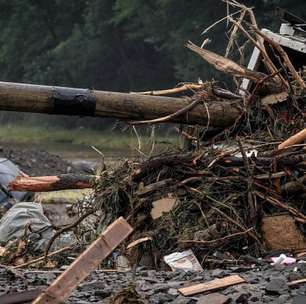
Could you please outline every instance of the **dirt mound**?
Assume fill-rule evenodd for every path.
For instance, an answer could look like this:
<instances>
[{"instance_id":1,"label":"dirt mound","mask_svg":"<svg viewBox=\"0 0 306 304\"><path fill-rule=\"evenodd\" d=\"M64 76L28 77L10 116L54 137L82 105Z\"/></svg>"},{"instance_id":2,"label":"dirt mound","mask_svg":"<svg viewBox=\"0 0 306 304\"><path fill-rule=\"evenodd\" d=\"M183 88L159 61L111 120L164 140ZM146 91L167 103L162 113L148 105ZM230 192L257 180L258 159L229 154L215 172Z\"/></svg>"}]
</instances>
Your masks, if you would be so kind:
<instances>
[{"instance_id":1,"label":"dirt mound","mask_svg":"<svg viewBox=\"0 0 306 304\"><path fill-rule=\"evenodd\" d=\"M43 150L36 150L20 148L12 146L2 146L0 152L0 157L8 158L15 163L27 174L32 176L49 175L55 175L67 173L69 172L74 173L78 173L76 169L68 162L64 160L59 156L55 155Z\"/></svg>"}]
</instances>

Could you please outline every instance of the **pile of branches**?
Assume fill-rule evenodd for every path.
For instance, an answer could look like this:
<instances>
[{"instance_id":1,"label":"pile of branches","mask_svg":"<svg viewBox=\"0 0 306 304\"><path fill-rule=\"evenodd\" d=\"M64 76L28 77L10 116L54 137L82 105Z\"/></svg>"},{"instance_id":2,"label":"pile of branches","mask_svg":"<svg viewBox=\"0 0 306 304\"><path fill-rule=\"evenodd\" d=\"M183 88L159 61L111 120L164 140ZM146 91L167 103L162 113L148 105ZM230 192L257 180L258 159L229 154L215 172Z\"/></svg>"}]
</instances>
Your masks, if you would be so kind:
<instances>
[{"instance_id":1,"label":"pile of branches","mask_svg":"<svg viewBox=\"0 0 306 304\"><path fill-rule=\"evenodd\" d=\"M306 177L305 171L306 157L304 147L296 147L284 153L276 154L274 149L275 143L255 144L253 139L251 143L239 141L227 147L209 147L193 153L170 153L154 157L139 164L128 163L116 170L106 180L96 185L96 202L99 206L99 224L106 225L114 219L122 215L128 218L137 231L133 238L149 236L153 239L154 247L165 254L186 246L194 248L196 252L208 253L212 250L221 249L241 254L246 253L261 255L265 248L261 238L260 227L262 216L284 212L291 214L299 224L305 224L306 220L304 205L305 195L301 195L301 190L305 190L304 181ZM158 219L153 220L151 216L152 203L156 200L169 197L175 197L176 201L173 209L169 212L164 214ZM104 228L98 225L94 228L98 230Z\"/></svg>"},{"instance_id":2,"label":"pile of branches","mask_svg":"<svg viewBox=\"0 0 306 304\"><path fill-rule=\"evenodd\" d=\"M248 253L260 255L265 251L260 229L262 216L286 212L293 216L301 228L306 221L304 206L306 191L306 159L304 142L306 135L304 118L305 108L305 73L303 69L297 71L283 48L259 30L252 9L233 1L226 1L229 8L234 8L235 11L205 30L204 35L218 23L225 20L231 25L229 31L229 43L224 57L204 48L210 40L205 38L201 48L190 42L186 46L199 55L218 70L231 75L238 87L235 92L221 87L218 82L186 83L170 90L142 92L142 94L161 95L181 94L191 96L190 108L172 115L187 115L189 110L197 104L201 103L209 113L207 104L219 99L237 102L242 110L234 125L226 129L215 129L210 127L209 120L206 127L181 127L176 130L189 141L193 151L176 151L152 157L139 163L127 162L120 168L102 177L96 186L95 203L100 214L95 228L99 231L120 215L127 217L136 230L134 238L147 235L153 239L153 247L165 254L181 248L193 248L195 252L203 257L217 250L222 250L240 254ZM239 53L248 42L260 50L264 72L250 70L230 59L230 55L235 53L235 45ZM177 199L171 211L154 220L151 216L152 202L169 196ZM153 124L167 121L171 116L149 121L142 121L137 124ZM248 79L250 83L247 89L241 87L242 79Z\"/></svg>"}]
</instances>

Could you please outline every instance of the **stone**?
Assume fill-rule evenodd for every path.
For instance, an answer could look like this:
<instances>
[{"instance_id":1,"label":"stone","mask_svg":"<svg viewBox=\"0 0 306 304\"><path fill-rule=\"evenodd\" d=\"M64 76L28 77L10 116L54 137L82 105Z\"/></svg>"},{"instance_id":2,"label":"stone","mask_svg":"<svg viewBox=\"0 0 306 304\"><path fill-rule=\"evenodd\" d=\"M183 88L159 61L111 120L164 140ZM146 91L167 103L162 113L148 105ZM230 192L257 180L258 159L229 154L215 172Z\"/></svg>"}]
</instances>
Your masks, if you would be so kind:
<instances>
[{"instance_id":1,"label":"stone","mask_svg":"<svg viewBox=\"0 0 306 304\"><path fill-rule=\"evenodd\" d=\"M197 300L192 299L181 296L181 297L176 298L173 302L170 303L172 304L196 304L197 302Z\"/></svg>"},{"instance_id":2,"label":"stone","mask_svg":"<svg viewBox=\"0 0 306 304\"><path fill-rule=\"evenodd\" d=\"M265 289L268 294L282 294L288 290L288 286L286 281L284 279L278 278L274 278L276 279L271 279L269 283L265 286Z\"/></svg>"},{"instance_id":3,"label":"stone","mask_svg":"<svg viewBox=\"0 0 306 304\"><path fill-rule=\"evenodd\" d=\"M288 303L289 299L291 298L290 295L286 294L282 294L284 295L280 295L277 300L274 301L278 304L283 304Z\"/></svg>"},{"instance_id":4,"label":"stone","mask_svg":"<svg viewBox=\"0 0 306 304\"><path fill-rule=\"evenodd\" d=\"M150 302L148 303L156 304L160 304L172 302L175 297L171 295L162 293L156 293L150 297Z\"/></svg>"},{"instance_id":5,"label":"stone","mask_svg":"<svg viewBox=\"0 0 306 304\"><path fill-rule=\"evenodd\" d=\"M238 298L237 298L235 302L238 304L247 304L249 303L248 299L249 299L251 295L248 293L244 293L240 294Z\"/></svg>"},{"instance_id":6,"label":"stone","mask_svg":"<svg viewBox=\"0 0 306 304\"><path fill-rule=\"evenodd\" d=\"M102 299L109 297L112 293L112 289L111 288L107 288L107 289L96 290L94 291L94 295Z\"/></svg>"},{"instance_id":7,"label":"stone","mask_svg":"<svg viewBox=\"0 0 306 304\"><path fill-rule=\"evenodd\" d=\"M305 304L306 302L306 295L298 295L293 298L293 302L291 303L296 304Z\"/></svg>"},{"instance_id":8,"label":"stone","mask_svg":"<svg viewBox=\"0 0 306 304\"><path fill-rule=\"evenodd\" d=\"M168 294L175 296L177 296L179 294L178 290L174 288L170 288L168 291Z\"/></svg>"},{"instance_id":9,"label":"stone","mask_svg":"<svg viewBox=\"0 0 306 304\"><path fill-rule=\"evenodd\" d=\"M224 304L229 303L230 299L229 297L222 295L224 294L216 293L212 293L204 296L201 296L198 300L197 304Z\"/></svg>"}]
</instances>

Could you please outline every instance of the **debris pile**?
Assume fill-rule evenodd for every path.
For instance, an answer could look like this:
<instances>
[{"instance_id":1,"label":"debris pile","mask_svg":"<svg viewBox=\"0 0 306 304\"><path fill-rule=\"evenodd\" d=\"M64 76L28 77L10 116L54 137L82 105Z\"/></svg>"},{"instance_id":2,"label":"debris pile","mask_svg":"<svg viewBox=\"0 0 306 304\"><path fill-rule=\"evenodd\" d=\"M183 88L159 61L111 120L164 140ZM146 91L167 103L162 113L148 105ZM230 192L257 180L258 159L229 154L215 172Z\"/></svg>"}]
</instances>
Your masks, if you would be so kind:
<instances>
[{"instance_id":1,"label":"debris pile","mask_svg":"<svg viewBox=\"0 0 306 304\"><path fill-rule=\"evenodd\" d=\"M41 303L51 298L64 302L85 277L103 262L103 267L130 270L140 265L148 268L199 271L209 268L254 265L260 266L263 257L273 257L273 267L295 264L302 257L306 247L305 231L306 217L305 203L306 191L305 115L306 81L305 59L296 48L296 40L286 33L280 35L264 30L259 30L252 9L233 1L227 1L228 7L236 10L224 18L230 24L228 45L224 57L206 49L209 39L205 39L200 48L190 41L186 46L217 69L233 77L236 87L230 90L217 81L184 84L174 89L137 93L138 102L145 95L176 95L175 102L186 106L166 116L129 122L139 140L139 151L141 155L137 160L127 160L114 169L103 169L94 175L65 175L38 177L19 177L10 184L11 189L17 191L45 191L72 188L92 187L95 192L77 206L78 219L53 233L44 249L44 256L15 267L29 266L65 250L75 250L75 243L60 250L49 252L56 239L69 231L73 231L77 243L81 246L91 244L34 302ZM177 130L186 141L189 149L173 150L158 155L154 154L154 141L149 156L142 152L136 126L168 122L186 123L192 112L192 126L180 126ZM169 296L173 301L179 293L186 297L203 292L209 292L239 284L248 284L248 280L233 271L210 281L173 290ZM146 303L138 294L133 285L113 298L113 303ZM247 68L233 60L237 54L243 55L243 49L246 44L253 44L254 49L251 61ZM265 287L267 292L279 294L281 289L288 289L287 280L271 280ZM214 296L220 301L227 301L225 293L202 299L204 303L211 301ZM235 303L248 303L249 296L242 295ZM306 38L304 33L293 27L300 41ZM289 287L306 281L299 277L302 281L290 279ZM153 109L145 118L157 116ZM205 35L214 26L217 22L204 31ZM258 301L266 298L261 292ZM10 263L19 265L16 259ZM205 117L206 125L200 120Z\"/></svg>"},{"instance_id":2,"label":"debris pile","mask_svg":"<svg viewBox=\"0 0 306 304\"><path fill-rule=\"evenodd\" d=\"M214 255L219 251L227 253L225 260L232 262L249 255L260 257L270 250L282 249L294 252L305 248L304 225L306 221L305 198L305 164L306 158L304 142L306 138L305 119L305 70L301 62L292 63L284 48L269 36L266 31L259 31L252 10L233 1L228 4L241 9L240 16L236 21L230 16L226 17L232 25L230 32L230 41L225 57L204 49L206 41L200 48L190 42L186 46L217 69L233 76L237 84L237 88L234 92L221 87L218 82L209 82L196 84L185 84L177 88L161 91L141 92L150 95L187 94L191 100L190 105L200 105L206 109L208 118L211 103L216 101L233 102L233 106L241 108L241 114L232 126L222 130L210 127L208 119L207 127L182 127L178 130L188 140L193 151L174 151L155 156L140 162L127 162L113 172L104 172L96 182L94 206L89 207L100 215L93 228L98 232L120 215L128 219L135 229L133 239L149 236L150 242L142 245L152 252L152 260L156 261L166 254L185 248L193 249L201 264L218 262ZM245 35L248 43L253 43L255 48L259 51L260 71L243 67L228 58L229 52L242 39L237 37L238 33ZM274 218L282 213L288 226L274 231L279 244L275 245L268 231L273 230L269 223L269 216ZM168 121L169 117L164 117L156 120L133 122L134 126L138 124L151 124ZM190 109L172 114L177 117L187 115ZM159 215L155 215L156 209L160 209ZM248 79L248 87L244 84Z\"/></svg>"}]
</instances>

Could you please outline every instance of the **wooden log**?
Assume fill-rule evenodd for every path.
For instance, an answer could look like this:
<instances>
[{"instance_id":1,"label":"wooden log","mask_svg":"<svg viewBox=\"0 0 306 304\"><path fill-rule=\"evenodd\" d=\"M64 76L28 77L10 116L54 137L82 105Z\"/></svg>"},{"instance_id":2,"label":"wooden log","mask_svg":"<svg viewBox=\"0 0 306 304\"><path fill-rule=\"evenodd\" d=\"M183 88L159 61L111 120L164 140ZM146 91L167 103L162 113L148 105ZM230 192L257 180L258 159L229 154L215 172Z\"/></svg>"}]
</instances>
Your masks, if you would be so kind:
<instances>
[{"instance_id":1,"label":"wooden log","mask_svg":"<svg viewBox=\"0 0 306 304\"><path fill-rule=\"evenodd\" d=\"M56 176L51 176L29 177L19 176L14 180L8 186L10 190L19 191L42 192L63 190L72 189L79 189L92 188L94 182L98 177L93 175L71 174L63 174Z\"/></svg>"},{"instance_id":2,"label":"wooden log","mask_svg":"<svg viewBox=\"0 0 306 304\"><path fill-rule=\"evenodd\" d=\"M32 303L35 304L59 304L64 302L78 285L81 282L94 270L95 270L102 261L123 241L132 233L133 229L126 221L125 219L121 217L114 222L101 234L99 238L88 247L65 271Z\"/></svg>"},{"instance_id":3,"label":"wooden log","mask_svg":"<svg viewBox=\"0 0 306 304\"><path fill-rule=\"evenodd\" d=\"M57 87L15 83L0 82L0 110L38 113L86 116L111 117L119 119L132 121L157 119L175 113L181 109L186 107L190 104L190 100L181 98L164 97L102 91L61 87ZM200 103L187 112L179 116L175 116L166 122L192 124L207 125L208 120L211 127L227 127L233 124L241 112L238 99L229 101L216 101L207 103L207 109Z\"/></svg>"}]
</instances>

